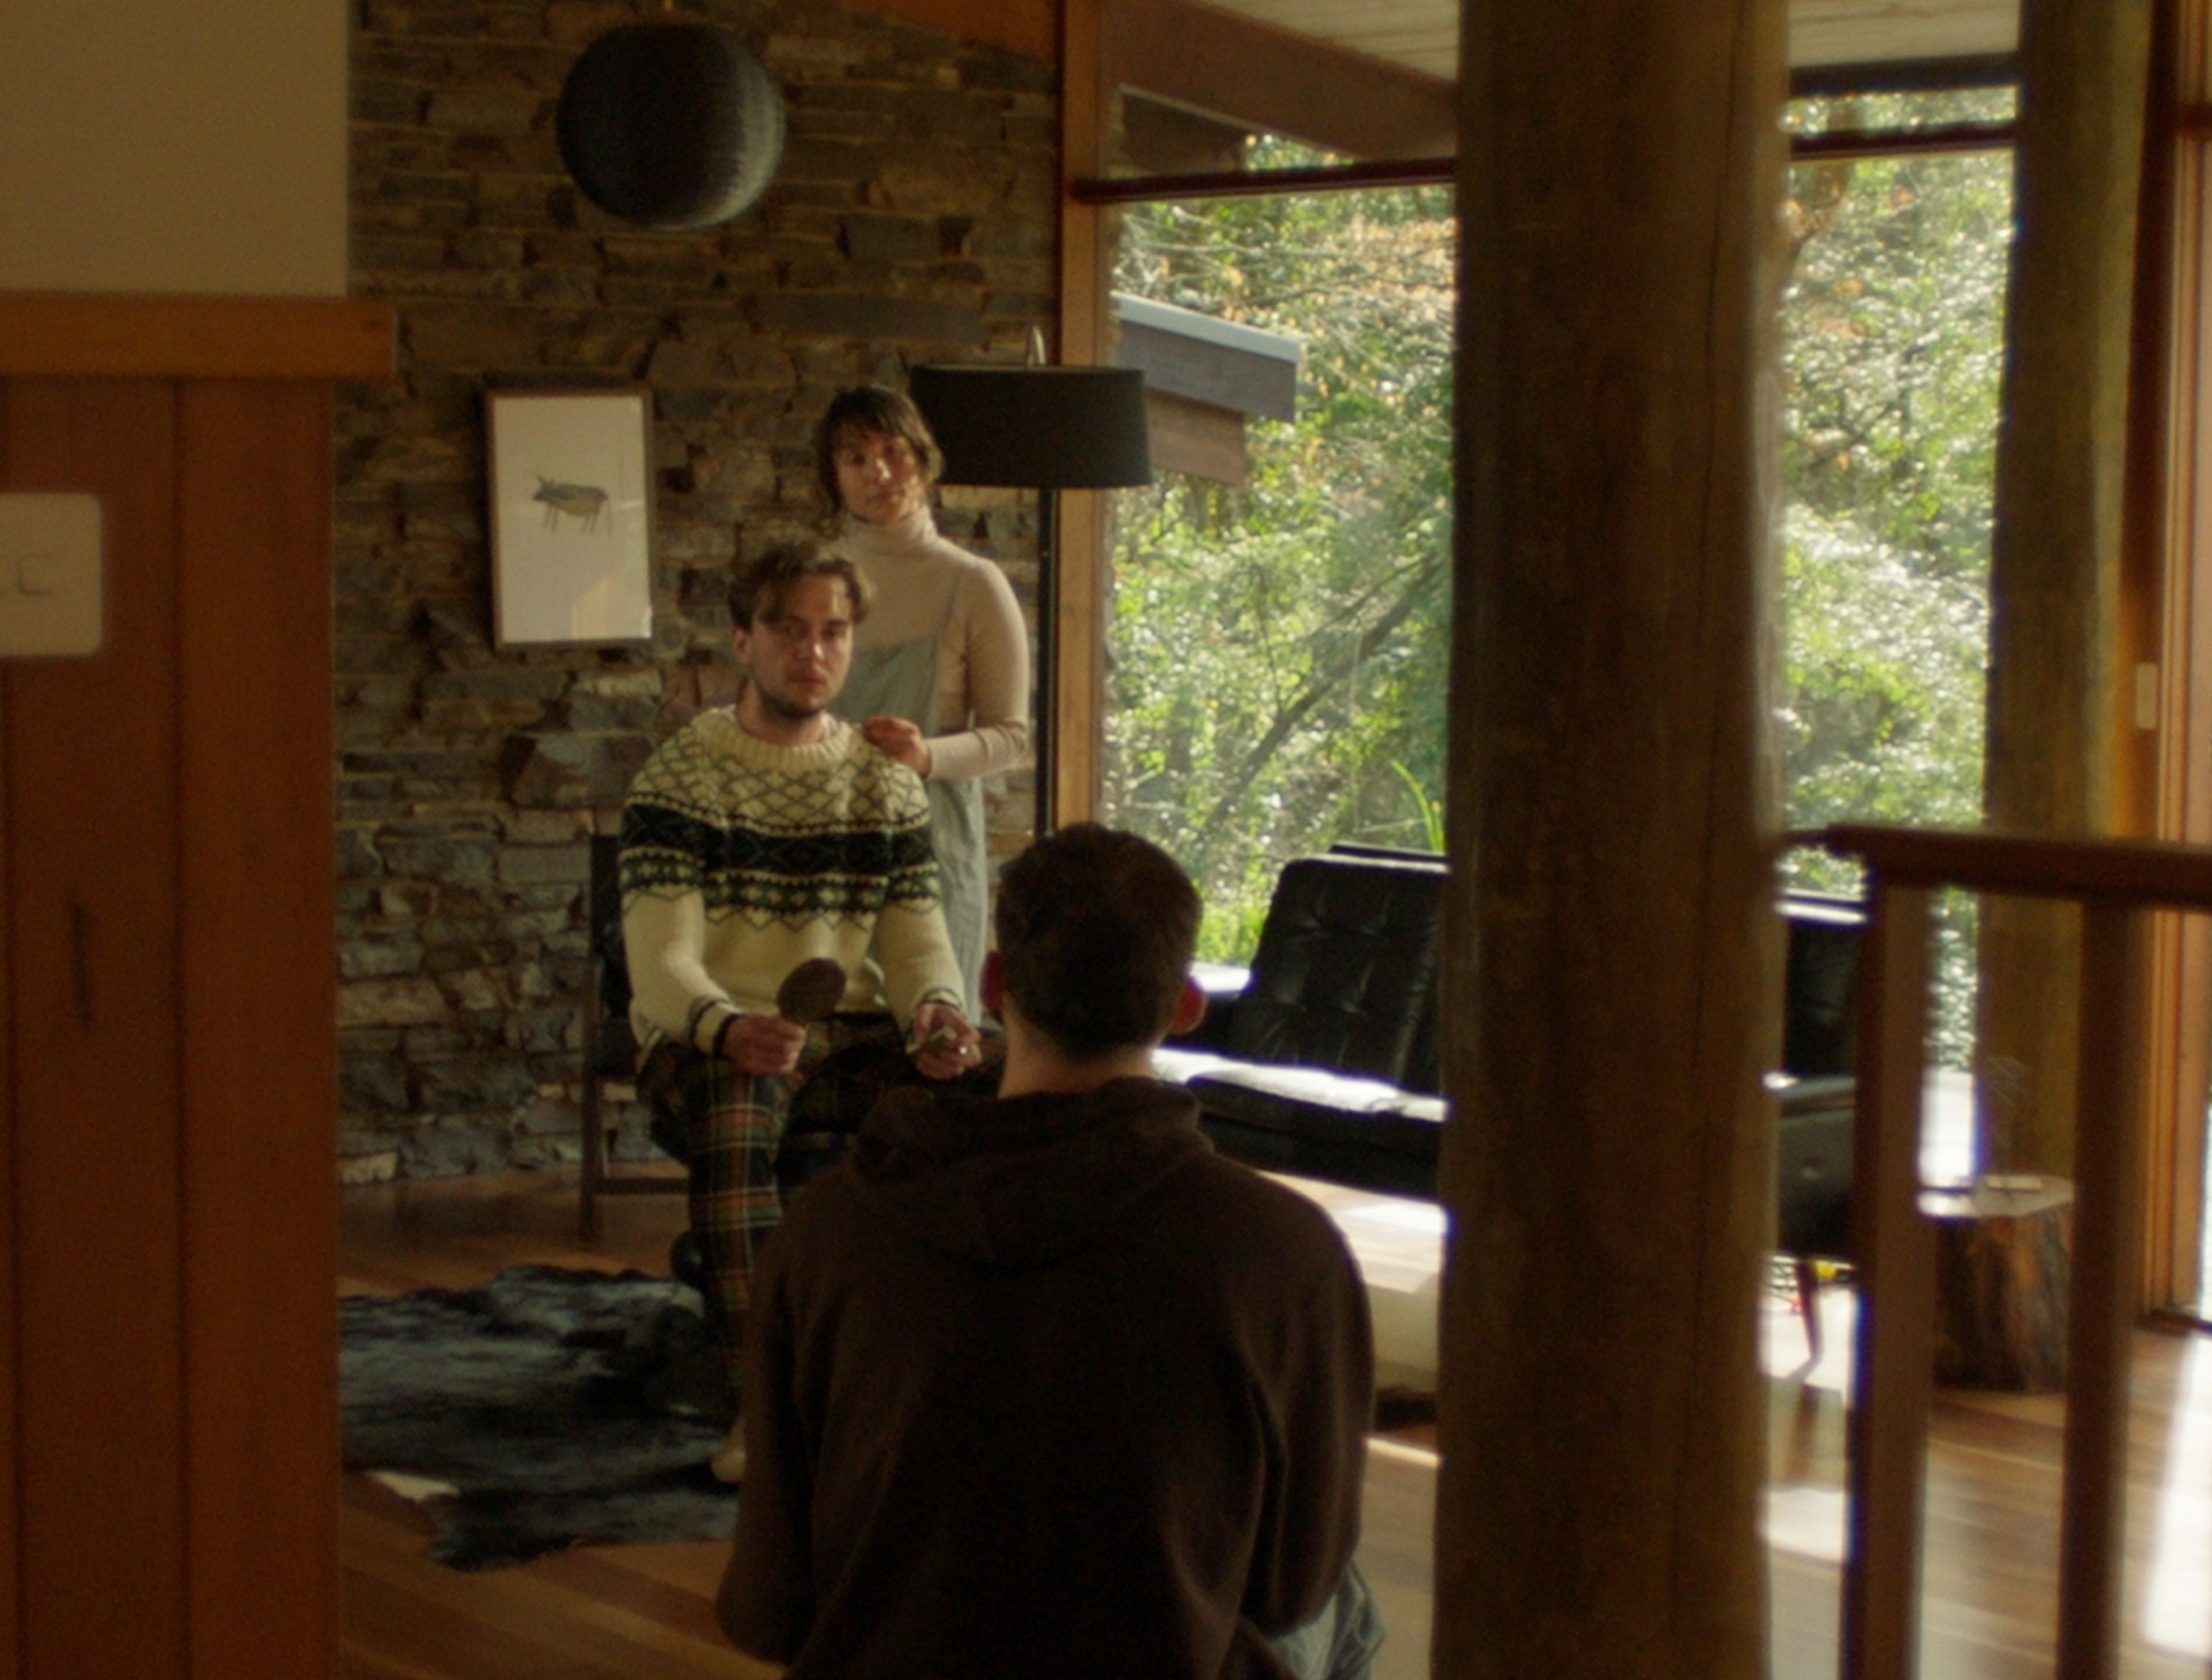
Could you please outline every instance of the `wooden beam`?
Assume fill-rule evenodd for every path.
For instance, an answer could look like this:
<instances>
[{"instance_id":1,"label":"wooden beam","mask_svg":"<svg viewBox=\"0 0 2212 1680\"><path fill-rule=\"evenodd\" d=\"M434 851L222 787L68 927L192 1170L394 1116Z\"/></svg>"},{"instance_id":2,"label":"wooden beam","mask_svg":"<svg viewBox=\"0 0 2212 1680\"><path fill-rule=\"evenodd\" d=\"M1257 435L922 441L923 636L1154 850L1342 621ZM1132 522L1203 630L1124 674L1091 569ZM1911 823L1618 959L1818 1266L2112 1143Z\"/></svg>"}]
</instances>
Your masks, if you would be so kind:
<instances>
[{"instance_id":1,"label":"wooden beam","mask_svg":"<svg viewBox=\"0 0 2212 1680\"><path fill-rule=\"evenodd\" d=\"M386 379L394 366L394 314L388 305L338 299L0 293L0 374L80 377Z\"/></svg>"},{"instance_id":2,"label":"wooden beam","mask_svg":"<svg viewBox=\"0 0 2212 1680\"><path fill-rule=\"evenodd\" d=\"M1191 0L1114 0L1104 18L1107 75L1114 85L1360 158L1420 157L1449 154L1456 145L1455 89L1452 82Z\"/></svg>"},{"instance_id":3,"label":"wooden beam","mask_svg":"<svg viewBox=\"0 0 2212 1680\"><path fill-rule=\"evenodd\" d=\"M2191 728L2188 643L2196 596L2191 544L2175 536L2177 436L2188 435L2176 370L2194 354L2178 346L2177 327L2203 265L2200 252L2185 243L2184 163L2179 123L2185 94L2180 66L2180 0L2153 0L2139 209L2122 553L2124 662L2149 673L2150 728L2132 716L2117 746L2127 831L2185 840L2191 744L2205 738ZM2146 1236L2141 1257L2141 1300L2156 1305L2197 1299L2201 1250L2194 1239L2202 1217L2207 1044L2202 1025L2212 1013L2212 992L2207 992L2208 931L2201 919L2164 915L2152 922L2143 1201Z\"/></svg>"},{"instance_id":4,"label":"wooden beam","mask_svg":"<svg viewBox=\"0 0 2212 1680\"><path fill-rule=\"evenodd\" d=\"M1588 0L1571 8L1464 1L1455 547L1443 1029L1449 1120L1440 1172L1451 1233L1443 1296L1434 1672L1460 1679L1751 1680L1767 1670L1766 1561L1756 1528L1767 1432L1753 1331L1771 1230L1773 1113L1760 1074L1778 1061L1780 938L1771 903L1780 790L1769 734L1774 380L1785 25L1778 0Z\"/></svg>"},{"instance_id":5,"label":"wooden beam","mask_svg":"<svg viewBox=\"0 0 2212 1680\"><path fill-rule=\"evenodd\" d=\"M1040 62L1052 63L1057 52L1058 32L1055 0L844 0L849 9L876 13L935 29L982 45L995 46Z\"/></svg>"},{"instance_id":6,"label":"wooden beam","mask_svg":"<svg viewBox=\"0 0 2212 1680\"><path fill-rule=\"evenodd\" d=\"M2075 1160L2075 1194L2062 1507L2057 1672L2070 1680L2114 1680L2119 1671L2130 1346L2138 1301L2136 1254L2140 1239L2143 1135L2142 1117L2148 912L2136 905L2090 904L2083 908L2079 1113L2090 1117Z\"/></svg>"},{"instance_id":7,"label":"wooden beam","mask_svg":"<svg viewBox=\"0 0 2212 1680\"><path fill-rule=\"evenodd\" d=\"M21 1622L20 1600L20 1513L14 1467L20 1462L15 1372L21 1369L18 1317L15 1306L19 1284L13 1233L21 1227L14 1166L18 1122L10 1032L0 1032L0 1225L7 1234L0 1236L0 1371L9 1374L0 1379L0 1651L20 1663ZM6 911L12 824L7 712L9 702L6 678L0 674L0 912ZM0 913L0 1022L12 1021L12 914ZM0 490L7 487L4 477L9 453L9 387L0 380Z\"/></svg>"},{"instance_id":8,"label":"wooden beam","mask_svg":"<svg viewBox=\"0 0 2212 1680\"><path fill-rule=\"evenodd\" d=\"M1849 1680L1888 1680L1916 1672L1918 1647L1933 1313L1934 1247L1931 1229L1918 1210L1918 1148L1928 1004L1929 890L1891 880L1877 868L1870 869L1869 908L1859 977L1856 1115L1854 1130L1851 1233L1860 1301L1856 1347L1857 1393L1848 1424L1849 1524L1840 1638L1843 1674Z\"/></svg>"},{"instance_id":9,"label":"wooden beam","mask_svg":"<svg viewBox=\"0 0 2212 1680\"><path fill-rule=\"evenodd\" d=\"M1993 519L1985 815L1993 826L2081 836L2115 832L2119 782L2114 745L2133 709L2133 670L2123 667L2121 543L2132 283L2148 46L2148 0L2050 0L2022 11L2022 90L2015 150L2017 236L2009 283ZM1985 1093L2008 1093L2005 1112L1981 1116L1984 1165L1990 1170L2064 1173L2072 1156L2075 1087L2074 1014L2079 956L2070 912L1993 900L1983 906L1978 1052Z\"/></svg>"},{"instance_id":10,"label":"wooden beam","mask_svg":"<svg viewBox=\"0 0 2212 1680\"><path fill-rule=\"evenodd\" d=\"M1039 831L1091 816L1099 794L1108 551L1106 499L1097 491L1069 490L1058 496L1057 562L1048 591L1052 628L1045 654L1052 667L1042 674L1052 755L1039 769ZM1111 100L1102 46L1106 0L1066 0L1062 8L1059 360L1073 366L1110 363L1113 327L1109 295L1109 259L1099 210L1074 200L1072 183L1103 171L1109 139Z\"/></svg>"}]
</instances>

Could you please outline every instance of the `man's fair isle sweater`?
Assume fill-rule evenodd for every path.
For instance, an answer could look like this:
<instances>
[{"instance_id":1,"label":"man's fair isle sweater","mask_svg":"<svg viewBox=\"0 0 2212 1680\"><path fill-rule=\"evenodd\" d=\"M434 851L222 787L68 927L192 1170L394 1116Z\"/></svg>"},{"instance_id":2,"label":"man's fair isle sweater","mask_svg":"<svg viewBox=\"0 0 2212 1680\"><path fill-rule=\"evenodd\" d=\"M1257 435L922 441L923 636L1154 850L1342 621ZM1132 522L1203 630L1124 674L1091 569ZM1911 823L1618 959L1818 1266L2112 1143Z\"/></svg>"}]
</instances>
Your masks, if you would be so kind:
<instances>
[{"instance_id":1,"label":"man's fair isle sweater","mask_svg":"<svg viewBox=\"0 0 2212 1680\"><path fill-rule=\"evenodd\" d=\"M633 783L623 816L622 876L624 945L633 990L632 1024L645 1047L668 1038L709 1052L732 1013L775 1013L777 986L799 962L822 956L837 959L851 976L842 1008L892 1011L903 1024L923 1001L957 1002L963 989L938 905L927 796L919 778L867 744L855 728L829 716L821 742L795 748L760 740L738 727L733 707L702 712L659 748Z\"/></svg>"}]
</instances>

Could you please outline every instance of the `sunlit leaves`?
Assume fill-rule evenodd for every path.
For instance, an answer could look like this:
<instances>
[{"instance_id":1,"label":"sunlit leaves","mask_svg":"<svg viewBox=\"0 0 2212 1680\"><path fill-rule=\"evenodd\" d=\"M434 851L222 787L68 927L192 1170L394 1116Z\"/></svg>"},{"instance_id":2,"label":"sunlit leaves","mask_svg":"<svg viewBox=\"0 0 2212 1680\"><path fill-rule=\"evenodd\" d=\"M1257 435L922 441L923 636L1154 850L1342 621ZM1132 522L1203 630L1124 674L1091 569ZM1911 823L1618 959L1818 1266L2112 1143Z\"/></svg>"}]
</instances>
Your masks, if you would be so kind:
<instances>
[{"instance_id":1,"label":"sunlit leaves","mask_svg":"<svg viewBox=\"0 0 2212 1680\"><path fill-rule=\"evenodd\" d=\"M1123 216L1117 288L1297 338L1304 347L1296 422L1251 423L1249 482L1237 490L1174 478L1119 498L1110 624L1107 803L1115 818L1154 837L1191 868L1208 901L1207 954L1247 956L1281 862L1344 837L1422 846L1442 777L1448 615L1453 227L1444 192L1425 190L1146 205Z\"/></svg>"}]
</instances>

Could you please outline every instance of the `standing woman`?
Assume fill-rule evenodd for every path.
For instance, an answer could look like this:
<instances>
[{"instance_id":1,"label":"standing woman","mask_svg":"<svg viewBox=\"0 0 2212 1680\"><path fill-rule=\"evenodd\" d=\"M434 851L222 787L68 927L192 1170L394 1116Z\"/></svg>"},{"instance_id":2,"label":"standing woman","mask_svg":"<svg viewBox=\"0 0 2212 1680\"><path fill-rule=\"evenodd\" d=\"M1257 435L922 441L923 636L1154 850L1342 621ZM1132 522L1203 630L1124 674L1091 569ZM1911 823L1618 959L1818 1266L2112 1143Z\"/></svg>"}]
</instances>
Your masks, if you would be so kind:
<instances>
[{"instance_id":1,"label":"standing woman","mask_svg":"<svg viewBox=\"0 0 2212 1680\"><path fill-rule=\"evenodd\" d=\"M1027 633L1011 587L996 565L969 554L938 533L928 504L943 456L922 416L909 398L880 386L845 390L832 401L815 435L818 486L833 518L836 546L857 563L874 592L874 604L857 635L850 675L836 709L861 723L866 738L923 777L932 807L932 830L948 931L968 989L967 1010L974 1014L977 979L987 941L988 873L981 777L1018 767L1029 752L1030 693Z\"/></svg>"}]
</instances>

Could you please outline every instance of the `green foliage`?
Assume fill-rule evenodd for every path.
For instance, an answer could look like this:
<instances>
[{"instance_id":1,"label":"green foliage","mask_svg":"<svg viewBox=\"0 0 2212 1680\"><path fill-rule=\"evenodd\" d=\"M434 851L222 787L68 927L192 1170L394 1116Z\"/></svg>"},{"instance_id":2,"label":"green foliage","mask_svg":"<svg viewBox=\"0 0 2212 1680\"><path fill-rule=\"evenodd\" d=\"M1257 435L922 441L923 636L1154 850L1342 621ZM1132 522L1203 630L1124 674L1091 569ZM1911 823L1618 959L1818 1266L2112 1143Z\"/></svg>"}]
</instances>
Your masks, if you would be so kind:
<instances>
[{"instance_id":1,"label":"green foliage","mask_svg":"<svg viewBox=\"0 0 2212 1680\"><path fill-rule=\"evenodd\" d=\"M1152 836L1186 864L1208 903L1202 954L1234 960L1249 955L1281 863L1345 837L1406 845L1430 843L1443 770L1449 617L1453 226L1446 192L1431 189L1145 205L1123 218L1116 284L1121 289L1294 338L1304 346L1295 423L1252 423L1248 482L1237 489L1172 475L1118 500L1112 600L1106 805L1114 819Z\"/></svg>"},{"instance_id":2,"label":"green foliage","mask_svg":"<svg viewBox=\"0 0 2212 1680\"><path fill-rule=\"evenodd\" d=\"M1249 482L1237 490L1175 477L1119 499L1111 602L1106 807L1112 819L1151 835L1186 863L1208 901L1203 954L1232 960L1249 954L1279 865L1340 838L1440 848L1448 671L1454 225L1447 192L1431 189L1150 204L1124 213L1115 283L1121 290L1296 337L1305 347L1294 423L1251 425ZM1788 207L1793 261L1784 303L1783 466L1790 498L1781 534L1788 821L1796 828L1848 820L1964 824L1978 815L1994 450L2010 213L2008 157L1968 154L1826 163L1794 170ZM1806 103L1792 114L1802 130L2001 117L2008 94ZM1961 1053L1972 1002L1971 907L1951 913L1939 932L1941 1049ZM1786 866L1800 885L1845 891L1857 884L1834 860L1799 853ZM1260 146L1257 162L1310 161Z\"/></svg>"},{"instance_id":3,"label":"green foliage","mask_svg":"<svg viewBox=\"0 0 2212 1680\"><path fill-rule=\"evenodd\" d=\"M1786 810L1792 828L1850 820L1928 825L1971 824L1979 819L1988 631L1988 577L2004 297L2010 233L2010 157L2000 153L1823 163L1792 170L1789 212L1796 250L1784 301L1783 468L1790 498L1782 528ZM1946 899L1937 940L1936 1053L1961 1063L1971 1048L1972 901ZM1799 852L1784 867L1801 885L1853 890L1856 873L1831 858ZM1858 126L1869 113L1841 102L1799 113L1807 126ZM1990 95L1956 96L1939 119L1997 114Z\"/></svg>"}]
</instances>

